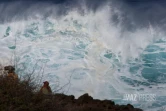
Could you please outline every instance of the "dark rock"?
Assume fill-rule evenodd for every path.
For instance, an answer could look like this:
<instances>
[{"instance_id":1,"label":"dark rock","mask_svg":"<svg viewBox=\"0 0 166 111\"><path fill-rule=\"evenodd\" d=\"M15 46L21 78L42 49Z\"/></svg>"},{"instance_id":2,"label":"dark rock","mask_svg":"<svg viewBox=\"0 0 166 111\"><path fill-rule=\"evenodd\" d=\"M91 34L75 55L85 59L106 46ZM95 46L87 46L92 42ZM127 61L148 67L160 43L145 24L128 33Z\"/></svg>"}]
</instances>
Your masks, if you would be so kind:
<instances>
[{"instance_id":1,"label":"dark rock","mask_svg":"<svg viewBox=\"0 0 166 111\"><path fill-rule=\"evenodd\" d=\"M88 103L94 99L86 93L86 94L83 95L79 97L77 101L80 103Z\"/></svg>"},{"instance_id":2,"label":"dark rock","mask_svg":"<svg viewBox=\"0 0 166 111\"><path fill-rule=\"evenodd\" d=\"M133 109L134 108L131 104L127 104L127 106L129 109Z\"/></svg>"},{"instance_id":3,"label":"dark rock","mask_svg":"<svg viewBox=\"0 0 166 111\"><path fill-rule=\"evenodd\" d=\"M55 98L59 103L60 106L66 111L143 111L143 110L136 108L132 107L134 106L130 104L124 105L120 105L116 104L115 106L115 103L113 101L109 100L102 100L94 99L90 96L87 94L85 94L81 96L77 99L74 98L74 96L69 96L62 94L55 94Z\"/></svg>"},{"instance_id":4,"label":"dark rock","mask_svg":"<svg viewBox=\"0 0 166 111\"><path fill-rule=\"evenodd\" d=\"M107 105L115 105L115 103L113 101L109 100L103 100L103 103Z\"/></svg>"}]
</instances>

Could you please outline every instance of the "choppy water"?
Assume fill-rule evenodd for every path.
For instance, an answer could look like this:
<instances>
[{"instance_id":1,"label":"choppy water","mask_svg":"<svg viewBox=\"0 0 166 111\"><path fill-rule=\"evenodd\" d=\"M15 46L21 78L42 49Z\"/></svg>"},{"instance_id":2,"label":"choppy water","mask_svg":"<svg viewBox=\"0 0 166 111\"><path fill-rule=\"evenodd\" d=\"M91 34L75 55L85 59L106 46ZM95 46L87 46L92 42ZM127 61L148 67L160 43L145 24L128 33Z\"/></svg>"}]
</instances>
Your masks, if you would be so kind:
<instances>
[{"instance_id":1,"label":"choppy water","mask_svg":"<svg viewBox=\"0 0 166 111\"><path fill-rule=\"evenodd\" d=\"M67 14L60 17L52 16L45 19L40 19L40 15L37 19L31 18L24 20L18 20L7 23L0 24L0 49L1 53L0 55L2 64L15 64L17 68L17 73L22 76L25 72L32 71L35 65L36 73L41 73L40 69L44 66L44 75L43 80L48 80L52 87L56 87L58 80L61 86L68 83L69 79L71 80L69 85L65 87L63 91L67 94L73 94L77 97L84 93L88 93L95 98L102 99L112 99L116 101L116 103L123 104L132 103L137 107L152 111L152 110L156 111L162 108L166 105L166 40L165 35L156 28L151 26L136 30L132 32L128 31L122 32L121 26L116 26L110 21L111 13L110 7L106 6L99 11L94 12L86 11L86 13L82 14L74 10L68 12ZM156 94L156 101L126 101L122 100L124 94Z\"/></svg>"}]
</instances>

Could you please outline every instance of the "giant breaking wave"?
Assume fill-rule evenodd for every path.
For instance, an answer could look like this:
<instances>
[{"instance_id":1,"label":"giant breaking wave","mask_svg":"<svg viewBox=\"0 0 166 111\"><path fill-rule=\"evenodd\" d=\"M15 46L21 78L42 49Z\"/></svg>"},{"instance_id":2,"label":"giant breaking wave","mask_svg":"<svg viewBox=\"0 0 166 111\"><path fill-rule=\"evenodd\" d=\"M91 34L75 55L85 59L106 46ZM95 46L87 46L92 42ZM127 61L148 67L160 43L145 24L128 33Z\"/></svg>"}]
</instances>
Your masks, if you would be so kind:
<instances>
[{"instance_id":1,"label":"giant breaking wave","mask_svg":"<svg viewBox=\"0 0 166 111\"><path fill-rule=\"evenodd\" d=\"M139 108L148 109L151 107L154 110L160 109L162 106L166 105L166 84L166 68L166 39L164 34L157 28L149 24L149 26L143 28L139 28L134 31L123 30L120 23L115 25L111 18L113 13L110 5L105 5L94 12L83 7L81 12L76 8L69 10L64 14L60 16L54 15L50 15L43 19L42 14L35 13L35 17L31 16L25 19L18 19L6 22L0 24L0 49L1 53L0 55L1 59L0 60L2 64L12 64L16 66L18 75L24 75L25 72L33 71L34 66L36 72L44 68L43 79L50 81L51 87L56 87L59 82L62 86L70 80L70 84L64 88L63 92L67 94L73 94L77 97L84 93L88 93L95 98L102 99L111 99L116 101L117 103L126 104L130 102ZM156 94L157 96L156 101L123 101L123 94ZM118 10L114 12L119 16L119 21L121 21L120 14L121 14ZM50 9L53 7L48 7L46 8ZM56 12L55 8L52 9Z\"/></svg>"}]
</instances>

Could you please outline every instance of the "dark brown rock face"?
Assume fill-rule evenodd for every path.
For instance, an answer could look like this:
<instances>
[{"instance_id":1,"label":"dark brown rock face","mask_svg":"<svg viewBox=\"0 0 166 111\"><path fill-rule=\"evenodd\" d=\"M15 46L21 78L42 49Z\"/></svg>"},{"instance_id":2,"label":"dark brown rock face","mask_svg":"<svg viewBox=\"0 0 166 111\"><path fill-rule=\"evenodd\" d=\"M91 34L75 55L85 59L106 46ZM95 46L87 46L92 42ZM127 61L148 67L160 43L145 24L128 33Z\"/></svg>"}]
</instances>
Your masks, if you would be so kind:
<instances>
[{"instance_id":1,"label":"dark brown rock face","mask_svg":"<svg viewBox=\"0 0 166 111\"><path fill-rule=\"evenodd\" d=\"M81 104L85 104L90 102L94 99L86 93L87 94L85 94L81 96L77 99L77 102Z\"/></svg>"},{"instance_id":2,"label":"dark brown rock face","mask_svg":"<svg viewBox=\"0 0 166 111\"><path fill-rule=\"evenodd\" d=\"M113 101L109 100L100 100L94 99L86 93L87 94L85 94L81 96L77 99L74 98L74 96L69 96L61 94L55 94L55 99L56 99L58 103L59 100L59 102L63 107L65 111L143 111L143 110L136 108L134 108L131 104L123 105L115 105L115 103Z\"/></svg>"}]
</instances>

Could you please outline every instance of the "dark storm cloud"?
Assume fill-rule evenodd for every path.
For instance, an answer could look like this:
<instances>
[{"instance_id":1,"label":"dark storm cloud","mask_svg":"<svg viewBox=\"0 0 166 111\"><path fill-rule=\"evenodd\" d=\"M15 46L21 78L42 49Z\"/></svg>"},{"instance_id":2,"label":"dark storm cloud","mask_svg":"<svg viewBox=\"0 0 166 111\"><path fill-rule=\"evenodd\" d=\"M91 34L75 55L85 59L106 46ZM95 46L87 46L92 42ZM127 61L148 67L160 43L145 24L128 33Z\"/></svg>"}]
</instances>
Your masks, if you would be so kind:
<instances>
[{"instance_id":1,"label":"dark storm cloud","mask_svg":"<svg viewBox=\"0 0 166 111\"><path fill-rule=\"evenodd\" d=\"M48 2L59 3L63 3L69 0L0 0L0 3L9 2L14 2L18 1L27 2L27 1L32 2Z\"/></svg>"},{"instance_id":2,"label":"dark storm cloud","mask_svg":"<svg viewBox=\"0 0 166 111\"><path fill-rule=\"evenodd\" d=\"M149 26L149 24L153 25L154 26L162 27L164 30L166 27L165 25L166 21L166 1L164 0L117 0L113 0L112 2L114 5L113 10L120 10L121 14L120 16L115 13L112 19L116 22L114 23L119 23L119 19L118 21L119 16L121 17L123 21L120 22L122 22L122 26L127 29L132 30L133 30L140 27L140 28Z\"/></svg>"},{"instance_id":3,"label":"dark storm cloud","mask_svg":"<svg viewBox=\"0 0 166 111\"><path fill-rule=\"evenodd\" d=\"M102 4L106 2L106 0L100 1L102 0L0 0L0 23L7 22L14 20L22 19L26 19L30 16L31 16L35 17L37 14L42 15L43 18L45 18L52 15L59 15L56 17L66 14L70 9L74 8L78 8L78 9L82 14L83 10L81 6L83 2L88 7L90 7L87 9L91 10L96 11L96 9L102 5ZM56 8L55 6L56 4Z\"/></svg>"},{"instance_id":4,"label":"dark storm cloud","mask_svg":"<svg viewBox=\"0 0 166 111\"><path fill-rule=\"evenodd\" d=\"M86 2L86 6L90 9L94 11L95 11L100 7L102 6L110 0L85 0Z\"/></svg>"},{"instance_id":5,"label":"dark storm cloud","mask_svg":"<svg viewBox=\"0 0 166 111\"><path fill-rule=\"evenodd\" d=\"M66 14L69 10L73 8L77 8L79 9L81 13L82 8L81 6L83 2L86 5L89 10L97 11L97 9L110 2L112 2L110 6L113 14L112 19L116 25L120 23L124 28L125 29L129 30L133 30L139 27L147 27L149 24L161 27L166 28L166 24L165 26L166 20L166 1L164 0L0 0L0 21L2 22L9 21L17 19L27 19L29 15L32 15L37 16L34 14L40 14L45 18L52 15L56 14L60 15ZM115 12L117 11L116 10L120 11L120 14ZM55 12L56 9L56 13Z\"/></svg>"},{"instance_id":6,"label":"dark storm cloud","mask_svg":"<svg viewBox=\"0 0 166 111\"><path fill-rule=\"evenodd\" d=\"M51 14L55 14L55 9L57 14L61 14L65 13L67 9L65 5L65 3L70 5L72 4L72 0L68 1L69 0L0 0L0 21L1 23L5 22L9 22L13 20L26 19L30 16L32 15L34 18L38 14L43 16L43 18L50 16ZM55 5L57 5L57 8L55 8Z\"/></svg>"}]
</instances>

